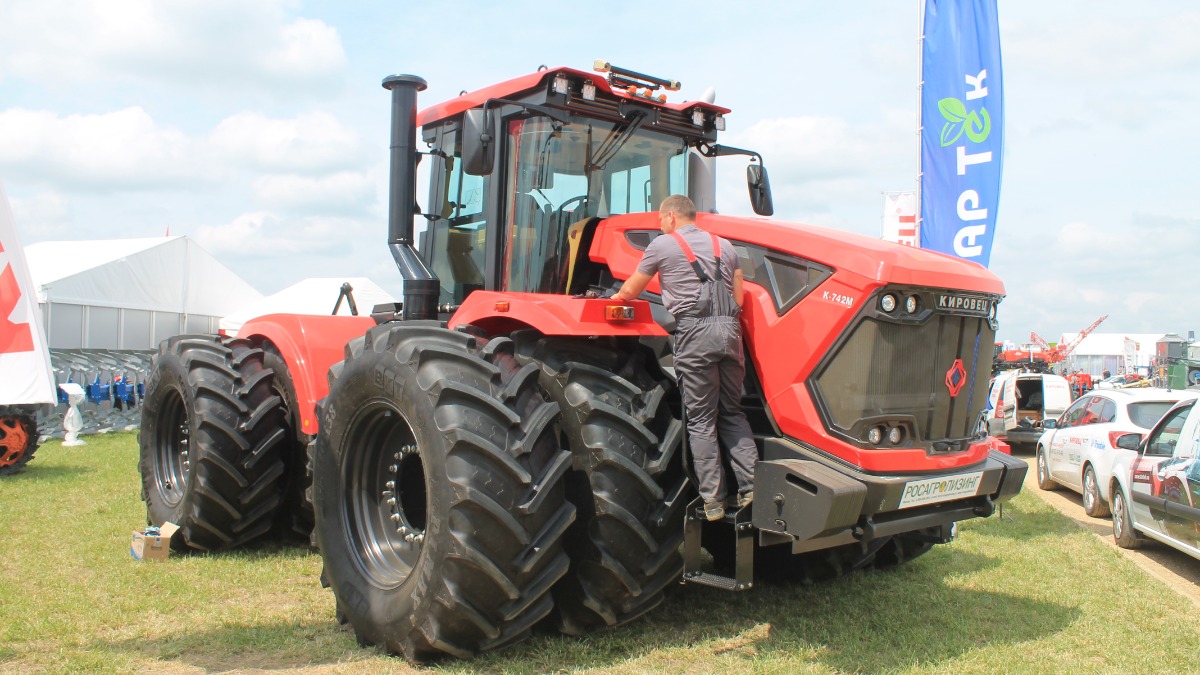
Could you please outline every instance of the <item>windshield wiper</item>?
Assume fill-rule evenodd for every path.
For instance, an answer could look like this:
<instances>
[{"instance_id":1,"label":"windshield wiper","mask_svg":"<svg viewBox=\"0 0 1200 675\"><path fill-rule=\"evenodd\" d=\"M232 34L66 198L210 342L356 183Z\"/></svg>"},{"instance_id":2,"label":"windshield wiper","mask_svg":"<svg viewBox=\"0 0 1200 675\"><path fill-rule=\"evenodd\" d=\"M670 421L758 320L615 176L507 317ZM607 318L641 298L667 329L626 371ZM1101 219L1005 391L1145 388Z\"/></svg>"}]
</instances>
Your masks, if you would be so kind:
<instances>
[{"instance_id":1,"label":"windshield wiper","mask_svg":"<svg viewBox=\"0 0 1200 675\"><path fill-rule=\"evenodd\" d=\"M646 112L639 110L635 110L630 113L631 120L622 127L615 128L604 140L593 155L592 160L588 167L588 171L603 168L620 150L623 146L642 125L647 117Z\"/></svg>"}]
</instances>

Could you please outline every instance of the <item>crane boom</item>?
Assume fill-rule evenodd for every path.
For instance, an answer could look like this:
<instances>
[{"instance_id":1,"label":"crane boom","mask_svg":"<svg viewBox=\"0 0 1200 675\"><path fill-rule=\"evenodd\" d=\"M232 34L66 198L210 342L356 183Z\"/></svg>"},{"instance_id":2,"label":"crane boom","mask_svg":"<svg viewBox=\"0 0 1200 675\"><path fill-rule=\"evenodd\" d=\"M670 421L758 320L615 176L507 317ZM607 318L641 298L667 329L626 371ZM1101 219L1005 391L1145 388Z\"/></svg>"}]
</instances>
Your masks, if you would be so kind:
<instances>
[{"instance_id":1,"label":"crane boom","mask_svg":"<svg viewBox=\"0 0 1200 675\"><path fill-rule=\"evenodd\" d=\"M1103 315L1082 331L1072 340L1067 344L1056 347L1051 356L1051 362L1058 362L1064 359L1081 343L1083 339L1097 328L1102 322L1108 318L1108 315Z\"/></svg>"}]
</instances>

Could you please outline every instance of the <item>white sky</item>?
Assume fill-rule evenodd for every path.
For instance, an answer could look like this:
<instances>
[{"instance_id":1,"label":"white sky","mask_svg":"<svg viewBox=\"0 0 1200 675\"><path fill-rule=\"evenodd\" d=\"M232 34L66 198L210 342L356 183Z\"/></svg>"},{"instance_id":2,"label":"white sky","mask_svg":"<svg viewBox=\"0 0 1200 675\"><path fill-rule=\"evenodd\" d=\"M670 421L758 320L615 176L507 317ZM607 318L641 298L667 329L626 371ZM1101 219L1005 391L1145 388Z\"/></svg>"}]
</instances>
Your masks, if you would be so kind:
<instances>
[{"instance_id":1,"label":"white sky","mask_svg":"<svg viewBox=\"0 0 1200 675\"><path fill-rule=\"evenodd\" d=\"M419 74L431 84L418 103L422 108L469 90L530 72L541 64L588 69L596 58L684 83L675 100L698 98L713 85L718 103L733 109L723 143L760 150L771 173L777 217L878 236L883 191L913 189L917 167L917 2L896 0L759 2L607 3L220 0L0 0L0 166L23 242L187 234L265 294L309 276L368 276L395 292L400 280L385 246L390 100L379 82L392 73ZM1200 6L1182 2L1075 1L1000 3L1006 102L1004 175L991 268L1007 283L998 337L1024 343L1032 330L1052 340L1110 314L1100 331L1143 333L1200 331L1200 298L1187 271L1200 250L1194 184L1200 141L1195 122L1200 81ZM749 213L740 160L728 160L719 206L725 213Z\"/></svg>"}]
</instances>

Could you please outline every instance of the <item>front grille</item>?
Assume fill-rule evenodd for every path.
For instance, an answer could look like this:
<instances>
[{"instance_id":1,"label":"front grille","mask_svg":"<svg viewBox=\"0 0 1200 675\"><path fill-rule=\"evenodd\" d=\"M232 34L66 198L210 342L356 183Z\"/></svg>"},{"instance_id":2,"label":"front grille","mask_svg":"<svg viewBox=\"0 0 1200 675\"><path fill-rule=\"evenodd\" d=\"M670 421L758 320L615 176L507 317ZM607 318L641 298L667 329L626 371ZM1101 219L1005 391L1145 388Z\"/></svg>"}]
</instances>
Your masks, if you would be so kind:
<instances>
[{"instance_id":1,"label":"front grille","mask_svg":"<svg viewBox=\"0 0 1200 675\"><path fill-rule=\"evenodd\" d=\"M812 382L813 394L829 431L862 448L922 447L931 454L960 451L978 432L980 415L986 403L995 330L991 318L938 308L937 291L890 287L874 296L818 370ZM885 292L901 299L901 306L889 313L879 309L878 299ZM903 308L903 299L913 295L920 299L919 311L909 314ZM899 428L900 441L893 443L886 438L891 428ZM882 440L871 441L871 428L879 429ZM993 308L999 298L984 296Z\"/></svg>"}]
</instances>

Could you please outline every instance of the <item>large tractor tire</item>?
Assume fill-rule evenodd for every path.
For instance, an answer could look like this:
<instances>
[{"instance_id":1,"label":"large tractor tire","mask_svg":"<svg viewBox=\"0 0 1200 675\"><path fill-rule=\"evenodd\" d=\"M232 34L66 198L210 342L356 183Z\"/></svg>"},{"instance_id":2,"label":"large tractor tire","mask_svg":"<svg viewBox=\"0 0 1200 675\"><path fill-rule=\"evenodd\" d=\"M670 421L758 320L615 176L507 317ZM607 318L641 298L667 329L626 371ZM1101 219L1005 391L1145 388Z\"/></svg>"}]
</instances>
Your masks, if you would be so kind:
<instances>
[{"instance_id":1,"label":"large tractor tire","mask_svg":"<svg viewBox=\"0 0 1200 675\"><path fill-rule=\"evenodd\" d=\"M146 388L139 434L140 468L149 523L157 525L170 521L181 527L172 544L175 549L221 550L245 544L269 531L282 501L280 488L284 467L279 453L285 437L281 400L272 391L271 372L263 366L263 352L244 340L206 335L174 336L160 344Z\"/></svg>"},{"instance_id":2,"label":"large tractor tire","mask_svg":"<svg viewBox=\"0 0 1200 675\"><path fill-rule=\"evenodd\" d=\"M284 426L284 434L280 455L284 465L284 503L280 512L281 524L315 545L314 521L311 490L312 480L312 468L309 459L309 446L314 436L304 432L299 405L292 375L284 358L273 344L267 342L263 347L263 365L274 373L272 388L274 392L282 401Z\"/></svg>"},{"instance_id":3,"label":"large tractor tire","mask_svg":"<svg viewBox=\"0 0 1200 675\"><path fill-rule=\"evenodd\" d=\"M565 543L572 562L571 572L555 590L561 631L575 635L625 623L658 606L666 587L680 580L683 564L680 548L683 536L683 517L691 488L682 467L682 424L672 411L667 399L671 386L648 350L634 342L621 342L607 338L560 338L524 332L514 335L522 360L540 365L542 387L562 409L562 423L573 457L573 469L567 476L568 499L575 505L577 516Z\"/></svg>"},{"instance_id":4,"label":"large tractor tire","mask_svg":"<svg viewBox=\"0 0 1200 675\"><path fill-rule=\"evenodd\" d=\"M338 619L351 625L360 644L374 644L418 662L448 655L463 658L518 641L554 609L551 589L569 569L561 540L574 518L574 508L566 501L562 481L572 459L556 438L558 407L541 396L535 366L520 367L507 337L485 341L431 322L404 322L376 326L347 345L344 361L330 368L330 394L318 404L319 431L313 447L313 494L317 536L324 563L323 581L335 592Z\"/></svg>"},{"instance_id":5,"label":"large tractor tire","mask_svg":"<svg viewBox=\"0 0 1200 675\"><path fill-rule=\"evenodd\" d=\"M22 470L32 458L38 446L39 437L34 416L11 409L0 409L0 476L12 475Z\"/></svg>"}]
</instances>

